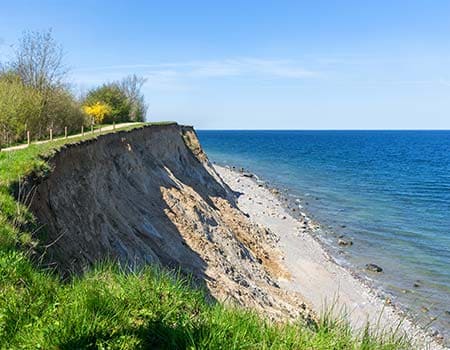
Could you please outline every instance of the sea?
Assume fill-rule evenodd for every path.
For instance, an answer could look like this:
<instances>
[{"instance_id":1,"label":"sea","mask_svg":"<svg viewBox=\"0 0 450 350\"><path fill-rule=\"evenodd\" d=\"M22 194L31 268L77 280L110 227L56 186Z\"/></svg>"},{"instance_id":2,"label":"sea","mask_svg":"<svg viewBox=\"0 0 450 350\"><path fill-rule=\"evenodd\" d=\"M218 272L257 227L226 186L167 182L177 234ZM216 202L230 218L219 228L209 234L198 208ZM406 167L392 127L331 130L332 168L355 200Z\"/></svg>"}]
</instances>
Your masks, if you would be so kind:
<instances>
[{"instance_id":1,"label":"sea","mask_svg":"<svg viewBox=\"0 0 450 350\"><path fill-rule=\"evenodd\" d=\"M321 225L320 238L339 263L352 270L399 306L418 324L444 336L446 345L450 342L450 131L271 131L199 130L198 135L202 145L210 160L218 164L245 168L272 186L285 190L288 196L295 200L300 209ZM367 272L365 265L369 263L376 264L384 270L380 273ZM343 247L338 245L338 236L352 241L354 245Z\"/></svg>"}]
</instances>

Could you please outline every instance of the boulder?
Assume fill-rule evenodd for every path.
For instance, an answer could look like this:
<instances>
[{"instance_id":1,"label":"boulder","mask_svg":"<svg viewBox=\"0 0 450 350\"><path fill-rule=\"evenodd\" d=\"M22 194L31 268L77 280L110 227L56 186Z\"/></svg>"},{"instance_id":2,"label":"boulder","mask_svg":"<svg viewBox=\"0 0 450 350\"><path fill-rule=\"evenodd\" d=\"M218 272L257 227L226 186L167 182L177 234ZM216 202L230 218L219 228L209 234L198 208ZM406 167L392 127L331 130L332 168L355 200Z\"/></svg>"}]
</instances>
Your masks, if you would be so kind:
<instances>
[{"instance_id":1,"label":"boulder","mask_svg":"<svg viewBox=\"0 0 450 350\"><path fill-rule=\"evenodd\" d=\"M367 270L372 272L376 272L379 273L383 271L383 269L379 266L375 264L371 263L365 265L366 269Z\"/></svg>"},{"instance_id":2,"label":"boulder","mask_svg":"<svg viewBox=\"0 0 450 350\"><path fill-rule=\"evenodd\" d=\"M421 287L421 281L420 280L416 280L413 285L414 288L418 288Z\"/></svg>"},{"instance_id":3,"label":"boulder","mask_svg":"<svg viewBox=\"0 0 450 350\"><path fill-rule=\"evenodd\" d=\"M349 246L353 245L353 242L350 240L342 239L342 238L338 240L338 244L341 246Z\"/></svg>"}]
</instances>

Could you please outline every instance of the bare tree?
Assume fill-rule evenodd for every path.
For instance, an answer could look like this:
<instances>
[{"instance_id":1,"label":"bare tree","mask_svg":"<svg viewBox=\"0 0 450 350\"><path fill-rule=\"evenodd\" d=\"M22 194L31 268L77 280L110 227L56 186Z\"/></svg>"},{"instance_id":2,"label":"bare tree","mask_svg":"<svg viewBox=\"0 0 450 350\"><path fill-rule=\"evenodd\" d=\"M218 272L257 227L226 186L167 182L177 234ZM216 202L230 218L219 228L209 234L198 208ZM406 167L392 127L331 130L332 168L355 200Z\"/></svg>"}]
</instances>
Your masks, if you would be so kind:
<instances>
[{"instance_id":1,"label":"bare tree","mask_svg":"<svg viewBox=\"0 0 450 350\"><path fill-rule=\"evenodd\" d=\"M34 89L40 93L41 97L41 104L34 119L37 123L36 135L39 138L45 134L45 130L49 128L54 128L55 122L59 117L60 109L55 109L55 97L65 90L64 81L67 76L68 70L63 61L64 54L62 48L55 40L52 35L52 29L42 32L32 31L24 32L15 51L15 55L13 60L10 64L10 69L16 73L20 78L23 84Z\"/></svg>"},{"instance_id":2,"label":"bare tree","mask_svg":"<svg viewBox=\"0 0 450 350\"><path fill-rule=\"evenodd\" d=\"M49 89L61 87L68 71L63 62L63 58L64 54L61 46L53 38L51 29L45 32L37 32L33 31L25 32L18 45L15 52L15 58L11 63L11 67L21 78L24 84L28 85L42 92L44 92Z\"/></svg>"},{"instance_id":3,"label":"bare tree","mask_svg":"<svg viewBox=\"0 0 450 350\"><path fill-rule=\"evenodd\" d=\"M119 87L126 95L131 107L129 116L130 120L135 121L141 121L145 119L145 115L147 110L147 106L143 95L141 92L142 86L146 83L147 79L134 74L128 76L124 78L120 81L116 83Z\"/></svg>"}]
</instances>

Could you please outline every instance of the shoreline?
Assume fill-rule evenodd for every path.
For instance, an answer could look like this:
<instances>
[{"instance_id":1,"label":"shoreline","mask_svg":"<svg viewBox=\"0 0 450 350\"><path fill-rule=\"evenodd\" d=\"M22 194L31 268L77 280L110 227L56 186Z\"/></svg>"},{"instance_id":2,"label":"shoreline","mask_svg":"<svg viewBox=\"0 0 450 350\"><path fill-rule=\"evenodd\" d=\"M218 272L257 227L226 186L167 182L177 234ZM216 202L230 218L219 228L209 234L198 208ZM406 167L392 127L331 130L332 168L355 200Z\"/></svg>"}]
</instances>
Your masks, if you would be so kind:
<instances>
[{"instance_id":1,"label":"shoreline","mask_svg":"<svg viewBox=\"0 0 450 350\"><path fill-rule=\"evenodd\" d=\"M284 279L279 281L283 289L299 294L304 300L318 315L325 306L332 307L337 314L345 314L354 329L362 329L368 321L382 330L394 330L398 327L401 332L412 338L420 349L447 349L440 343L439 334L432 335L424 329L414 324L408 317L406 312L397 306L369 281L364 278L347 266L341 265L334 257L330 250L316 233L321 229L321 224L311 219L300 209L292 210L291 203L282 191L272 188L252 174L233 170L229 167L220 166L215 164L214 168L233 191L238 193L238 205L241 210L248 214L250 220L272 231L279 239L278 246L283 255L281 263L285 266L290 275L290 279Z\"/></svg>"}]
</instances>

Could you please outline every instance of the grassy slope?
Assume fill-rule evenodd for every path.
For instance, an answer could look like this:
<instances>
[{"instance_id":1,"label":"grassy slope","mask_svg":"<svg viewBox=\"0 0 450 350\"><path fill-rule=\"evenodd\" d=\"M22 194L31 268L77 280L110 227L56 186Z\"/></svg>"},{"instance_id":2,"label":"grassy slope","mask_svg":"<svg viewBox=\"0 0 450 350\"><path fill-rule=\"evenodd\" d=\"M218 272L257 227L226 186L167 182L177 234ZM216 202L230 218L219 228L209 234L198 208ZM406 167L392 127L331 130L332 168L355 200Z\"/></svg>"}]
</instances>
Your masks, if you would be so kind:
<instances>
[{"instance_id":1,"label":"grassy slope","mask_svg":"<svg viewBox=\"0 0 450 350\"><path fill-rule=\"evenodd\" d=\"M325 316L318 325L307 325L300 321L294 324L276 325L248 311L224 306L217 303L207 303L204 291L192 288L190 282L174 273L148 267L140 271L126 272L113 264L102 264L85 275L64 283L50 272L36 267L25 252L36 243L30 231L33 227L31 214L16 202L10 193L11 184L32 171L43 172L48 171L48 166L41 156L50 154L64 144L64 140L51 143L31 146L24 150L0 153L0 348L59 349L91 348L96 349L174 348L211 349L403 349L411 349L405 342L393 336L369 333L353 334L345 322L333 320ZM68 142L77 142L84 138L76 138Z\"/></svg>"}]
</instances>

